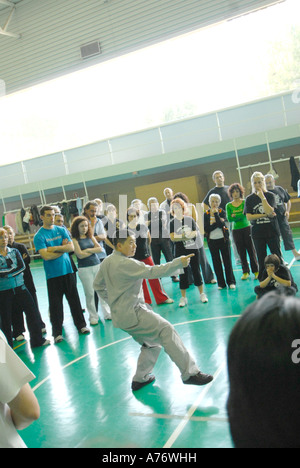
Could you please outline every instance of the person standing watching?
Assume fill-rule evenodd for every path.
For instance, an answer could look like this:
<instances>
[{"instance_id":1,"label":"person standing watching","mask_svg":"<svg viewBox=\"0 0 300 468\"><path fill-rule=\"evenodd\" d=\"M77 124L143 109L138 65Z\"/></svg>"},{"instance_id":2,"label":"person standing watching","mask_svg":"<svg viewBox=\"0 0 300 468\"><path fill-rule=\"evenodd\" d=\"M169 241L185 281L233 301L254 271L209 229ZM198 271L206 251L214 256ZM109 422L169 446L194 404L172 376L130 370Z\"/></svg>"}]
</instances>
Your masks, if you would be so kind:
<instances>
[{"instance_id":1,"label":"person standing watching","mask_svg":"<svg viewBox=\"0 0 300 468\"><path fill-rule=\"evenodd\" d=\"M151 238L151 248L153 260L155 265L160 265L161 261L161 252L164 255L166 262L170 262L174 260L173 249L173 244L170 239L169 232L169 224L165 210L160 209L159 203L156 197L150 197L147 203L149 211L146 215L145 219L145 223L148 228L150 232ZM173 276L172 279L173 282L179 282L179 278L177 276Z\"/></svg>"},{"instance_id":2,"label":"person standing watching","mask_svg":"<svg viewBox=\"0 0 300 468\"><path fill-rule=\"evenodd\" d=\"M148 227L144 224L139 224L140 214L139 210L131 206L127 211L127 218L128 228L135 233L137 248L134 258L137 260L142 262L149 266L154 266L153 260L151 256L151 236ZM151 288L157 304L169 304L174 303L174 300L170 299L164 290L161 281L158 279L149 279L149 284ZM144 278L143 283L143 291L146 303L150 305L152 302L146 280Z\"/></svg>"},{"instance_id":3,"label":"person standing watching","mask_svg":"<svg viewBox=\"0 0 300 468\"><path fill-rule=\"evenodd\" d=\"M59 226L54 226L54 209L50 206L44 206L40 213L43 225L34 237L34 242L36 250L44 260L44 267L46 275L50 313L50 317L55 344L63 341L62 330L64 317L63 310L63 296L65 295L69 304L73 320L76 327L80 333L85 334L89 333L83 314L70 259L68 253L74 251L74 246L66 229Z\"/></svg>"},{"instance_id":4,"label":"person standing watching","mask_svg":"<svg viewBox=\"0 0 300 468\"><path fill-rule=\"evenodd\" d=\"M300 253L296 250L291 229L288 221L290 213L291 205L290 196L287 191L280 186L276 186L274 176L268 173L265 177L266 186L267 190L275 195L276 202L277 206L275 209L275 213L276 213L280 231L283 240L285 251L292 251L293 254L296 260L300 261Z\"/></svg>"},{"instance_id":5,"label":"person standing watching","mask_svg":"<svg viewBox=\"0 0 300 468\"><path fill-rule=\"evenodd\" d=\"M164 202L162 202L160 206L160 210L166 211L165 212L167 216L167 223L169 223L172 218L171 207L171 203L174 197L174 193L172 189L170 188L165 188L163 193L164 193L165 198Z\"/></svg>"},{"instance_id":6,"label":"person standing watching","mask_svg":"<svg viewBox=\"0 0 300 468\"><path fill-rule=\"evenodd\" d=\"M204 291L203 281L200 269L200 253L199 251L202 241L198 232L196 223L193 218L185 215L185 211L186 207L182 199L177 198L172 201L171 206L171 212L174 217L170 224L170 236L175 245L175 254L176 258L190 254L194 255L190 258L190 263L193 275L193 281L199 291L201 303L207 303L208 299ZM183 274L180 274L180 284L181 298L179 303L179 307L184 307L188 304L188 300L186 296L186 292L189 287L189 283L188 268L185 268Z\"/></svg>"},{"instance_id":7,"label":"person standing watching","mask_svg":"<svg viewBox=\"0 0 300 468\"><path fill-rule=\"evenodd\" d=\"M107 220L106 216L101 218L97 214L98 205L97 205L96 201L88 201L84 207L83 214L88 220L90 224L92 229L92 233L94 237L100 246L103 252L97 254L101 264L107 256L107 252L109 249L113 249L113 244L109 240L105 231L104 224ZM110 310L106 302L101 299L95 291L95 302L96 310L98 310L99 298L105 321L106 320L111 320L111 315Z\"/></svg>"},{"instance_id":8,"label":"person standing watching","mask_svg":"<svg viewBox=\"0 0 300 468\"><path fill-rule=\"evenodd\" d=\"M251 235L251 223L247 219L244 213L245 201L243 197L245 190L238 182L229 186L229 193L232 198L232 202L226 205L226 213L228 221L232 223L232 233L235 244L240 257L241 258L243 274L241 278L243 280L249 279L250 274L250 270L247 258L247 252L249 256L252 272L257 280L258 276L258 266L256 254Z\"/></svg>"},{"instance_id":9,"label":"person standing watching","mask_svg":"<svg viewBox=\"0 0 300 468\"><path fill-rule=\"evenodd\" d=\"M24 277L24 283L26 287L31 295L35 303L38 312L41 325L42 334L46 333L46 326L41 316L34 282L30 267L31 259L28 251L25 245L15 242L15 232L11 226L6 225L2 228L7 231L8 237L8 247L10 248L17 249L20 253L22 257L23 261L25 265L25 269L23 273ZM25 340L24 333L25 333L25 329L23 313L23 305L21 301L21 305L14 310L12 316L13 336L17 341L21 341Z\"/></svg>"},{"instance_id":10,"label":"person standing watching","mask_svg":"<svg viewBox=\"0 0 300 468\"><path fill-rule=\"evenodd\" d=\"M100 260L104 260L106 257L106 251L104 243L113 250L113 246L108 239L104 227L103 222L106 222L106 217L101 218L97 216L98 204L94 201L90 201L85 204L82 216L85 216L89 221L91 225L93 234L96 240L99 244L103 250L101 256L99 256Z\"/></svg>"},{"instance_id":11,"label":"person standing watching","mask_svg":"<svg viewBox=\"0 0 300 468\"><path fill-rule=\"evenodd\" d=\"M267 191L263 174L259 172L254 172L251 178L252 190L252 194L246 197L245 208L245 213L248 220L252 223L251 233L254 243L257 255L259 266L259 273L258 280L262 281L262 274L264 270L264 262L267 255L267 247L269 247L270 251L278 256L283 264L280 243L280 233L277 218L275 211L276 207L275 195Z\"/></svg>"},{"instance_id":12,"label":"person standing watching","mask_svg":"<svg viewBox=\"0 0 300 468\"><path fill-rule=\"evenodd\" d=\"M98 325L99 321L99 317L96 308L93 285L94 280L97 274L100 264L100 260L97 254L102 253L103 249L97 242L93 235L91 226L87 218L79 216L74 219L71 226L71 233L73 242L75 249L75 254L78 260L78 274L83 286L90 323L92 325Z\"/></svg>"},{"instance_id":13,"label":"person standing watching","mask_svg":"<svg viewBox=\"0 0 300 468\"><path fill-rule=\"evenodd\" d=\"M215 187L208 192L203 202L205 212L210 210L209 199L212 194L216 195L216 194L220 196L221 201L219 206L222 210L226 211L226 206L231 200L228 192L229 186L225 184L225 178L223 172L218 170L213 173L212 178L215 183ZM232 248L236 264L239 265L242 263L237 250L236 245L233 241L232 243ZM229 227L230 228L229 232L231 241L233 240L232 229L231 223Z\"/></svg>"},{"instance_id":14,"label":"person standing watching","mask_svg":"<svg viewBox=\"0 0 300 468\"><path fill-rule=\"evenodd\" d=\"M215 187L210 190L209 191L203 201L204 207L206 211L210 209L209 203L209 199L210 195L214 194L218 194L221 198L220 207L222 209L225 211L226 205L228 203L231 201L228 192L229 186L225 185L225 178L223 172L219 170L218 170L213 173L212 178L215 184Z\"/></svg>"},{"instance_id":15,"label":"person standing watching","mask_svg":"<svg viewBox=\"0 0 300 468\"><path fill-rule=\"evenodd\" d=\"M204 229L212 259L214 268L218 283L218 289L220 290L226 288L226 283L230 289L235 290L236 288L236 281L233 270L231 256L231 248L229 237L228 229L226 224L227 220L225 211L220 208L221 198L219 194L211 194L209 198L209 203L211 208L204 213ZM225 280L223 269L223 264L225 271L226 281Z\"/></svg>"},{"instance_id":16,"label":"person standing watching","mask_svg":"<svg viewBox=\"0 0 300 468\"><path fill-rule=\"evenodd\" d=\"M9 345L13 348L12 329L12 316L15 310L21 308L25 311L27 326L29 331L31 348L49 345L51 341L43 339L39 314L33 299L26 287L24 283L24 278L23 273L26 268L20 253L17 249L12 249L8 247L8 236L5 229L0 228L0 327L5 335Z\"/></svg>"}]
</instances>

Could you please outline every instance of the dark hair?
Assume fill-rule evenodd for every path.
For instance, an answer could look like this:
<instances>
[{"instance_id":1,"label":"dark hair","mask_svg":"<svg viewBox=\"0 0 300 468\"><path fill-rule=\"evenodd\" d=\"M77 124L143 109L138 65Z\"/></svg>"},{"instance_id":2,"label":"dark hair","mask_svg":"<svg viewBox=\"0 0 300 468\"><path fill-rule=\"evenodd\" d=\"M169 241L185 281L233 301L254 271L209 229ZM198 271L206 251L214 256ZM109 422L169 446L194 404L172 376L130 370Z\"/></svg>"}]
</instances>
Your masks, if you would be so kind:
<instances>
[{"instance_id":1,"label":"dark hair","mask_svg":"<svg viewBox=\"0 0 300 468\"><path fill-rule=\"evenodd\" d=\"M178 198L182 200L187 204L189 204L189 199L186 194L182 193L183 192L179 192L174 195L173 199L174 201L177 197Z\"/></svg>"},{"instance_id":2,"label":"dark hair","mask_svg":"<svg viewBox=\"0 0 300 468\"><path fill-rule=\"evenodd\" d=\"M139 219L140 214L140 210L136 209L136 208L132 206L127 209L127 221L129 221L129 216L133 214L136 214Z\"/></svg>"},{"instance_id":3,"label":"dark hair","mask_svg":"<svg viewBox=\"0 0 300 468\"><path fill-rule=\"evenodd\" d=\"M240 195L242 198L245 192L244 186L243 188L239 183L234 183L229 187L228 192L229 195L232 199L232 194L234 190L239 190L240 194Z\"/></svg>"},{"instance_id":4,"label":"dark hair","mask_svg":"<svg viewBox=\"0 0 300 468\"><path fill-rule=\"evenodd\" d=\"M83 213L84 213L92 206L98 207L98 206L97 202L93 201L88 201L84 206Z\"/></svg>"},{"instance_id":5,"label":"dark hair","mask_svg":"<svg viewBox=\"0 0 300 468\"><path fill-rule=\"evenodd\" d=\"M104 212L105 216L107 216L109 211L116 211L117 213L117 209L116 206L112 204L108 204L105 209Z\"/></svg>"},{"instance_id":6,"label":"dark hair","mask_svg":"<svg viewBox=\"0 0 300 468\"><path fill-rule=\"evenodd\" d=\"M124 244L128 238L132 236L136 237L134 231L125 228L115 231L115 232L112 237L112 241L114 246L117 247L118 242L119 243Z\"/></svg>"},{"instance_id":7,"label":"dark hair","mask_svg":"<svg viewBox=\"0 0 300 468\"><path fill-rule=\"evenodd\" d=\"M171 203L171 212L173 215L174 211L173 206L176 204L180 205L182 209L184 215L185 213L186 215L186 206L184 201L180 198L174 198Z\"/></svg>"},{"instance_id":8,"label":"dark hair","mask_svg":"<svg viewBox=\"0 0 300 468\"><path fill-rule=\"evenodd\" d=\"M88 223L88 230L86 234L86 235L88 238L92 238L93 237L93 233L90 222L89 221L85 216L79 216L75 218L74 218L73 222L72 222L70 230L72 238L77 239L81 238L80 237L79 228L79 224L80 224L85 221Z\"/></svg>"},{"instance_id":9,"label":"dark hair","mask_svg":"<svg viewBox=\"0 0 300 468\"><path fill-rule=\"evenodd\" d=\"M266 266L268 264L273 264L275 266L275 270L278 270L279 267L281 262L279 258L276 254L271 254L267 256L266 257L264 261L264 265Z\"/></svg>"},{"instance_id":10,"label":"dark hair","mask_svg":"<svg viewBox=\"0 0 300 468\"><path fill-rule=\"evenodd\" d=\"M290 288L284 288L274 292L270 292L248 307L235 326L230 337L227 354L230 391L227 406L232 437L237 448L300 448L300 366L293 356L300 355L300 351L292 351L300 341L300 302L297 298L286 295L285 290Z\"/></svg>"},{"instance_id":11,"label":"dark hair","mask_svg":"<svg viewBox=\"0 0 300 468\"><path fill-rule=\"evenodd\" d=\"M42 207L40 211L40 215L43 216L44 216L45 212L48 211L54 211L54 208L53 207L49 205L46 205Z\"/></svg>"}]
</instances>

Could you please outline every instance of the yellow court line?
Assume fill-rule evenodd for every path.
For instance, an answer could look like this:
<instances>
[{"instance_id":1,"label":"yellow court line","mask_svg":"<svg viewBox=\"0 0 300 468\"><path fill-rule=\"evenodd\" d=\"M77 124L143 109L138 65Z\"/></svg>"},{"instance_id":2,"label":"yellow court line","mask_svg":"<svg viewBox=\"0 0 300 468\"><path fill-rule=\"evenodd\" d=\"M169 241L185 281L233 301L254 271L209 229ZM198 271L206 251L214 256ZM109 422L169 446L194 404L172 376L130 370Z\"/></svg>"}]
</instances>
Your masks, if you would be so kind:
<instances>
[{"instance_id":1,"label":"yellow court line","mask_svg":"<svg viewBox=\"0 0 300 468\"><path fill-rule=\"evenodd\" d=\"M15 351L17 349L18 349L28 343L27 342L25 339L22 343L12 349Z\"/></svg>"}]
</instances>

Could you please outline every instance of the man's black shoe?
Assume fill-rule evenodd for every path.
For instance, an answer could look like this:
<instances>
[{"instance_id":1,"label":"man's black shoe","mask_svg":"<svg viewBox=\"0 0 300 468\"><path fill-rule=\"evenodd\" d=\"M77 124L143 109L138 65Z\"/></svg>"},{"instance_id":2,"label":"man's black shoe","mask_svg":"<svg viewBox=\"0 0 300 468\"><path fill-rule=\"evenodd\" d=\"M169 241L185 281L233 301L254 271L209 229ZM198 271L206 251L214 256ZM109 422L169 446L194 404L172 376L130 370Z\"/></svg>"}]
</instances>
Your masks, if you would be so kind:
<instances>
[{"instance_id":1,"label":"man's black shoe","mask_svg":"<svg viewBox=\"0 0 300 468\"><path fill-rule=\"evenodd\" d=\"M204 373L200 372L194 376L192 376L187 380L182 382L185 384L188 385L196 385L201 386L206 385L212 381L214 379L212 375L202 374Z\"/></svg>"},{"instance_id":2,"label":"man's black shoe","mask_svg":"<svg viewBox=\"0 0 300 468\"><path fill-rule=\"evenodd\" d=\"M132 387L132 391L135 391L139 390L145 386L155 381L155 377L154 375L150 375L148 381L144 382L140 382L134 381L132 383L131 389Z\"/></svg>"}]
</instances>

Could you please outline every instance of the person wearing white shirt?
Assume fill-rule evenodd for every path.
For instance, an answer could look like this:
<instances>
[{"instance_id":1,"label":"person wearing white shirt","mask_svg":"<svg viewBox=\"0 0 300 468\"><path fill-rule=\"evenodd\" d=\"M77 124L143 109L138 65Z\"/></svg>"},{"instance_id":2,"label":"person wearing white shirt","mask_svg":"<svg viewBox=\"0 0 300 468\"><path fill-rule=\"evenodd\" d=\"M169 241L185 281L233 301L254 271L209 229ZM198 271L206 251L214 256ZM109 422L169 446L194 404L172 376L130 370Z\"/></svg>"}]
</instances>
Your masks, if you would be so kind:
<instances>
[{"instance_id":1,"label":"person wearing white shirt","mask_svg":"<svg viewBox=\"0 0 300 468\"><path fill-rule=\"evenodd\" d=\"M17 431L27 428L29 426L40 417L40 409L39 404L29 384L35 377L32 373L19 358L7 343L4 335L0 330L0 448L27 448Z\"/></svg>"},{"instance_id":2,"label":"person wearing white shirt","mask_svg":"<svg viewBox=\"0 0 300 468\"><path fill-rule=\"evenodd\" d=\"M113 325L117 328L120 328L132 336L134 340L142 346L135 375L132 382L132 390L135 391L154 381L155 377L151 373L160 353L162 347L180 370L183 383L197 385L205 385L212 381L214 377L202 373L185 347L180 337L173 326L159 315L154 313L145 302L142 287L143 279L154 279L169 276L182 269L187 267L193 254L176 259L172 262L164 265L150 267L132 258L136 251L136 239L134 233L128 230L116 231L114 236L115 250L113 254L105 259L101 265L98 273L94 282L94 288L97 292L110 306Z\"/></svg>"},{"instance_id":3,"label":"person wearing white shirt","mask_svg":"<svg viewBox=\"0 0 300 468\"><path fill-rule=\"evenodd\" d=\"M131 203L131 207L132 207L139 211L139 215L138 222L139 224L144 225L146 224L146 220L145 220L147 213L148 212L143 209L145 205L144 205L140 199L134 199Z\"/></svg>"},{"instance_id":4,"label":"person wearing white shirt","mask_svg":"<svg viewBox=\"0 0 300 468\"><path fill-rule=\"evenodd\" d=\"M170 188L165 188L163 194L164 192L165 200L160 205L160 209L166 212L167 218L168 223L169 223L172 216L171 213L171 203L174 197L174 193L172 189Z\"/></svg>"}]
</instances>

